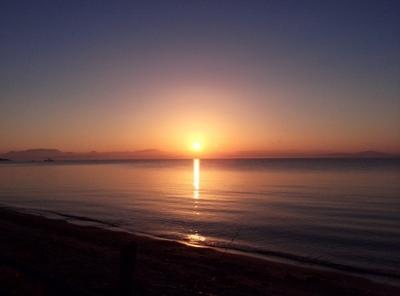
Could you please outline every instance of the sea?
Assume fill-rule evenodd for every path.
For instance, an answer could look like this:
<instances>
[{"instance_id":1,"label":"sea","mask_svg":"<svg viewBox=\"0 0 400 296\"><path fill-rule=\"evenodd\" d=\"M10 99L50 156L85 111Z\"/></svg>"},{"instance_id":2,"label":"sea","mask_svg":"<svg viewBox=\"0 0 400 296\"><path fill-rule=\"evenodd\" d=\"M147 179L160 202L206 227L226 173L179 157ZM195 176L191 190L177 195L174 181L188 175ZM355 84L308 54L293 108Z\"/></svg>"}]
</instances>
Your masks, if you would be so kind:
<instances>
[{"instance_id":1,"label":"sea","mask_svg":"<svg viewBox=\"0 0 400 296\"><path fill-rule=\"evenodd\" d=\"M21 162L0 162L0 206L82 225L90 225L181 242L192 245L217 248L225 252L244 252L250 255L286 260L301 265L314 265L362 274L400 279L400 158L365 159L331 158L327 159L197 159L175 160L111 160L89 161Z\"/></svg>"}]
</instances>

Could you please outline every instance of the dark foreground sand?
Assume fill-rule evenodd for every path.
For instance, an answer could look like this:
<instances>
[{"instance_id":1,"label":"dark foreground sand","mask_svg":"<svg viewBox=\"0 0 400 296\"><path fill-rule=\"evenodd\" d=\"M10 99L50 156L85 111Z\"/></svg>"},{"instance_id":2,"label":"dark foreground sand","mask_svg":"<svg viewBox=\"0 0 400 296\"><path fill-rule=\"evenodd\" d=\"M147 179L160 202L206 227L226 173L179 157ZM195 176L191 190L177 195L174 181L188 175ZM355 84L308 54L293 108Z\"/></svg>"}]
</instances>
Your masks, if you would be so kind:
<instances>
[{"instance_id":1,"label":"dark foreground sand","mask_svg":"<svg viewBox=\"0 0 400 296\"><path fill-rule=\"evenodd\" d=\"M367 280L338 273L318 270L303 266L282 264L254 258L215 251L211 249L190 247L176 242L164 241L91 227L77 226L58 220L51 220L38 216L20 213L0 208L0 253L3 259L0 263L0 295L59 295L60 293L25 271L24 268L10 267L10 263L4 263L4 255L28 266L42 271L78 288L97 295L119 295L120 246L137 242L137 255L135 271L135 290L137 295L369 295L400 295L400 288L386 285L390 279L375 284Z\"/></svg>"}]
</instances>

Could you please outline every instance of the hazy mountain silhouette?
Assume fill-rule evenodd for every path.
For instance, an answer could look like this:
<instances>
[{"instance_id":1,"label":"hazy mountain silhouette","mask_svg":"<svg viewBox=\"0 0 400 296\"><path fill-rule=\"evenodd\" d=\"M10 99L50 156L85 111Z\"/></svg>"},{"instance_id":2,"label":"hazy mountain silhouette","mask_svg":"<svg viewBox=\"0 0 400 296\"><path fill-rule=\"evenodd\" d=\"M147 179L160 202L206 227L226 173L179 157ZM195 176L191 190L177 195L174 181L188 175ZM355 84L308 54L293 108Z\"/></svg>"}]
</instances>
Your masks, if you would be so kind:
<instances>
[{"instance_id":1,"label":"hazy mountain silhouette","mask_svg":"<svg viewBox=\"0 0 400 296\"><path fill-rule=\"evenodd\" d=\"M150 159L191 158L195 157L193 154L181 152L168 152L155 149L148 149L135 151L113 152L97 152L95 151L82 153L72 152L65 152L55 149L31 149L22 151L11 151L0 155L0 158L21 161L42 161L49 158L56 160L84 160L119 159ZM399 157L399 155L395 155L383 152L375 151L367 151L355 153L329 153L321 151L308 151L284 150L264 151L250 150L248 151L238 151L230 153L208 154L202 154L198 157L209 158L309 158L382 158Z\"/></svg>"},{"instance_id":2,"label":"hazy mountain silhouette","mask_svg":"<svg viewBox=\"0 0 400 296\"><path fill-rule=\"evenodd\" d=\"M355 153L335 153L327 154L326 157L330 157L347 158L385 158L398 157L398 156L391 154L383 152L375 151L368 150L368 151L361 152Z\"/></svg>"},{"instance_id":3,"label":"hazy mountain silhouette","mask_svg":"<svg viewBox=\"0 0 400 296\"><path fill-rule=\"evenodd\" d=\"M46 149L40 148L42 149L31 149L23 151L11 151L0 155L0 157L5 158L7 158L11 160L37 160L41 159L42 160L50 158L55 158L66 157L72 153L64 152L62 152L56 149Z\"/></svg>"},{"instance_id":4,"label":"hazy mountain silhouette","mask_svg":"<svg viewBox=\"0 0 400 296\"><path fill-rule=\"evenodd\" d=\"M99 152L93 151L85 153L67 152L63 152L56 149L29 149L31 150L19 151L11 151L0 155L1 158L6 158L11 160L28 161L37 161L44 160L50 158L56 160L85 160L108 159L124 159L147 158L153 159L156 158L168 158L168 153L159 150L153 149L149 149L131 152L128 151L124 152Z\"/></svg>"}]
</instances>

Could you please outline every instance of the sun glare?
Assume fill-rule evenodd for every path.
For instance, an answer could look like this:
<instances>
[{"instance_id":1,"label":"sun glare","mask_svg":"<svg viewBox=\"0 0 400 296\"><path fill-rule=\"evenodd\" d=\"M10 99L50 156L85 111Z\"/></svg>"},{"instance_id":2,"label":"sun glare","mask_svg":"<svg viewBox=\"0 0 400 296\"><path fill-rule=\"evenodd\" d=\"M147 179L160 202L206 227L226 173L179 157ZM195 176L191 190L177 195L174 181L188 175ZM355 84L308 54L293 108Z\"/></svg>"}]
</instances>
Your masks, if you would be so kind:
<instances>
[{"instance_id":1,"label":"sun glare","mask_svg":"<svg viewBox=\"0 0 400 296\"><path fill-rule=\"evenodd\" d=\"M194 150L199 150L201 148L201 144L198 142L194 142L192 146Z\"/></svg>"}]
</instances>

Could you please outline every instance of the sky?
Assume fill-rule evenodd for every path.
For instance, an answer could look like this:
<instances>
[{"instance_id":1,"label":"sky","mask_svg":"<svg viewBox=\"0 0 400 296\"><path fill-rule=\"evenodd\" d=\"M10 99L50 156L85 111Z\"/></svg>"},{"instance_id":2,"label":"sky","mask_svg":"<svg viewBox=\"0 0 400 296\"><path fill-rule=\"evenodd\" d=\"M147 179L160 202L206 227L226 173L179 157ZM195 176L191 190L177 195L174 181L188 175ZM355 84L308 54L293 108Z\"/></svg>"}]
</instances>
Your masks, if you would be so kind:
<instances>
[{"instance_id":1,"label":"sky","mask_svg":"<svg viewBox=\"0 0 400 296\"><path fill-rule=\"evenodd\" d=\"M0 0L0 152L38 148L51 148L72 152L100 151L132 151L146 149L158 149L166 151L190 151L193 142L199 142L204 153L252 150L288 150L350 152L374 150L400 154L400 1L284 1L209 1L47 0Z\"/></svg>"}]
</instances>

